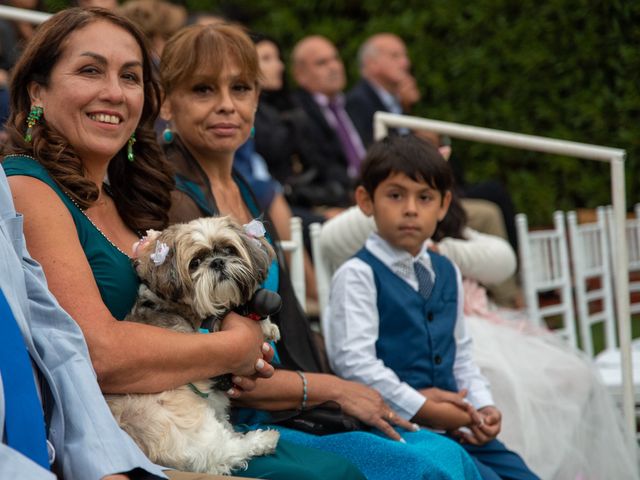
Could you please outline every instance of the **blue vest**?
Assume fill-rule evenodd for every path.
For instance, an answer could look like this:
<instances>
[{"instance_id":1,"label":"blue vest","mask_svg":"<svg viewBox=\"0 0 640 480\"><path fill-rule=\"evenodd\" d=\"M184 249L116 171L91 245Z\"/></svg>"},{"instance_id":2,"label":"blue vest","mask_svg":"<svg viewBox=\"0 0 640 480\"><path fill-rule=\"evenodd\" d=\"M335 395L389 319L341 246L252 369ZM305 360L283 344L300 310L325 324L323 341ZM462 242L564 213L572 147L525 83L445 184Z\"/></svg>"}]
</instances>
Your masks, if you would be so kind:
<instances>
[{"instance_id":1,"label":"blue vest","mask_svg":"<svg viewBox=\"0 0 640 480\"><path fill-rule=\"evenodd\" d=\"M426 300L405 281L399 277L364 247L354 256L365 262L372 268L377 292L377 305L379 317L379 332L376 344L377 357L396 373L400 379L416 389L435 387L450 391L458 391L453 372L456 349L454 333L457 316L458 293L455 269L450 261L438 254L429 252L436 279L431 296Z\"/></svg>"}]
</instances>

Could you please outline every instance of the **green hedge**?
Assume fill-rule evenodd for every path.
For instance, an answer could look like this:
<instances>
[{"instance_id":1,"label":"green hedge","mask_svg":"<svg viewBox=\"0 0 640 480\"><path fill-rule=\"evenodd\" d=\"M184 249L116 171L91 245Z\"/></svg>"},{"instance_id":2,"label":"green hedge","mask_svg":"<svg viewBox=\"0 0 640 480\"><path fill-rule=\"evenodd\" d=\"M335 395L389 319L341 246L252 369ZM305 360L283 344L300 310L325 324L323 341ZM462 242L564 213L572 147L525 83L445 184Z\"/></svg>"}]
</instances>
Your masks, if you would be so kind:
<instances>
[{"instance_id":1,"label":"green hedge","mask_svg":"<svg viewBox=\"0 0 640 480\"><path fill-rule=\"evenodd\" d=\"M226 14L276 38L288 52L294 43L309 33L325 34L337 44L347 67L351 84L357 80L356 52L359 44L369 35L382 31L394 32L406 40L423 97L414 113L437 119L621 148L627 151L627 199L630 204L640 201L640 102L640 2L625 0L592 1L584 0L515 0L435 1L413 0L326 0L322 2L258 0L188 0L184 3L192 10L211 10ZM528 213L532 224L550 224L553 210L595 206L609 203L609 169L607 164L463 142L454 140L454 152L463 162L468 180L475 181L490 177L502 179L512 192L518 210Z\"/></svg>"}]
</instances>

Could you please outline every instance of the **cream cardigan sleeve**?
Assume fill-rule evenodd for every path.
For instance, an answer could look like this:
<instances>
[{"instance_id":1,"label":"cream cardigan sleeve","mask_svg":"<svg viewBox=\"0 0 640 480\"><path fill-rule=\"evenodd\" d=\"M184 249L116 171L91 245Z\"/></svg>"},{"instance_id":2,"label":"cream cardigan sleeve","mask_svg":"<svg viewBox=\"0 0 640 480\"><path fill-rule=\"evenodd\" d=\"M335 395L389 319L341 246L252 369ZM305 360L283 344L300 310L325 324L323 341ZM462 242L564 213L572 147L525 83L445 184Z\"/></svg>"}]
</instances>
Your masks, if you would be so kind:
<instances>
[{"instance_id":1,"label":"cream cardigan sleeve","mask_svg":"<svg viewBox=\"0 0 640 480\"><path fill-rule=\"evenodd\" d=\"M438 251L453 261L459 268L463 276L477 281L485 285L497 284L505 280L515 272L516 266L516 255L508 242L496 236L483 234L467 227L464 232L466 239L459 239L447 238L438 243ZM356 206L348 209L339 215L324 223L321 231L320 242L323 255L327 259L332 273L363 246L369 234L376 229L373 217L368 217Z\"/></svg>"}]
</instances>

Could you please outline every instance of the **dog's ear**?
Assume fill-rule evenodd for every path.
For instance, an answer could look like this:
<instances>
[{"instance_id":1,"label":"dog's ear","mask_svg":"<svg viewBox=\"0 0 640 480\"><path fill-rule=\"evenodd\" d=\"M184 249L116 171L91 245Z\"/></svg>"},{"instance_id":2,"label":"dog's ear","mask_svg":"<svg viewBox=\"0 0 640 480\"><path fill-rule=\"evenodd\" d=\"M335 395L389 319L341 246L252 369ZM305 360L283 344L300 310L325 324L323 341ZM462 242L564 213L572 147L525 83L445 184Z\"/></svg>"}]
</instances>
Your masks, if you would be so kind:
<instances>
[{"instance_id":1,"label":"dog's ear","mask_svg":"<svg viewBox=\"0 0 640 480\"><path fill-rule=\"evenodd\" d=\"M275 257L275 252L265 237L255 238L243 233L242 232L241 236L245 245L251 261L258 276L258 283L262 283L266 278L272 262Z\"/></svg>"},{"instance_id":2,"label":"dog's ear","mask_svg":"<svg viewBox=\"0 0 640 480\"><path fill-rule=\"evenodd\" d=\"M162 232L151 231L148 238L140 252L139 257L135 260L134 265L138 274L145 282L151 290L162 298L173 301L179 301L184 294L180 277L176 246L176 238L178 234L178 226L172 226Z\"/></svg>"}]
</instances>

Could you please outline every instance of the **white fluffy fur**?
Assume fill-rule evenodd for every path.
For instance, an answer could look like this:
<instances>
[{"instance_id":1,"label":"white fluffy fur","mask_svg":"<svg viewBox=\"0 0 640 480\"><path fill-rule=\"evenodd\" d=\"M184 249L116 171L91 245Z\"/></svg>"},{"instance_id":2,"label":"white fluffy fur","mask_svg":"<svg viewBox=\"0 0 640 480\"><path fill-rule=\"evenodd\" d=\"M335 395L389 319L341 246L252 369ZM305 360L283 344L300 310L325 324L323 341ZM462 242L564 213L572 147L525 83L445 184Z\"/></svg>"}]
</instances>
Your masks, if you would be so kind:
<instances>
[{"instance_id":1,"label":"white fluffy fur","mask_svg":"<svg viewBox=\"0 0 640 480\"><path fill-rule=\"evenodd\" d=\"M217 317L247 301L265 278L274 253L265 240L248 237L240 226L227 217L210 217L170 227L162 232L149 232L148 237L137 248L136 270L143 281L137 301L127 320L152 324L184 332L196 332L205 318L211 315ZM273 453L280 435L276 430L254 431L243 434L235 432L228 418L229 400L224 393L212 388L212 381L193 382L199 390L209 394L206 399L197 395L187 385L156 394L107 395L107 401L116 419L124 430L128 432L150 459L156 463L184 471L223 474L245 467L250 457ZM154 252L156 242L163 242L170 248L165 263L156 266L149 256ZM279 340L279 329L267 319L261 321L265 339Z\"/></svg>"}]
</instances>

